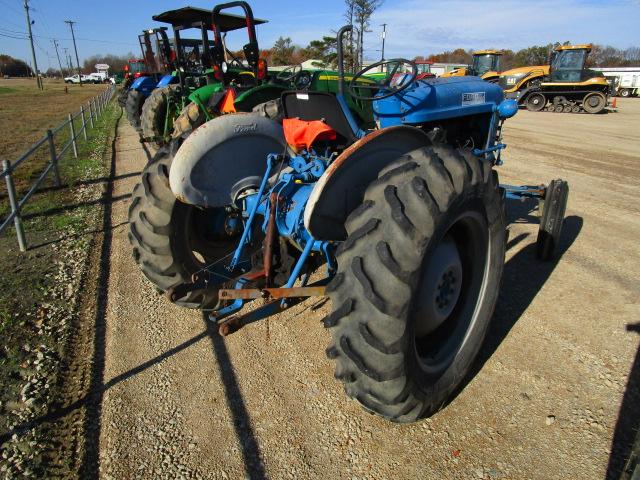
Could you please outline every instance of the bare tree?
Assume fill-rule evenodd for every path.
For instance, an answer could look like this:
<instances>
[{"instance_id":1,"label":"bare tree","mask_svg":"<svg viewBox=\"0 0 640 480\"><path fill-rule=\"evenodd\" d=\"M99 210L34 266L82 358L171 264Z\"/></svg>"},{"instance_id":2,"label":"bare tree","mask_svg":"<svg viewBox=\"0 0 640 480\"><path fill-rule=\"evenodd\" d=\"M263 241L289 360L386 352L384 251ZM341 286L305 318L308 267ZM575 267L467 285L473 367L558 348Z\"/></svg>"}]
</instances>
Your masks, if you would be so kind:
<instances>
[{"instance_id":1,"label":"bare tree","mask_svg":"<svg viewBox=\"0 0 640 480\"><path fill-rule=\"evenodd\" d=\"M352 29L349 33L347 42L348 46L348 56L347 54L348 59L346 67L348 71L355 71L354 52L354 43L353 41L354 33ZM355 15L355 4L356 0L345 0L345 4L347 9L344 15L345 19L349 25L353 26Z\"/></svg>"},{"instance_id":2,"label":"bare tree","mask_svg":"<svg viewBox=\"0 0 640 480\"><path fill-rule=\"evenodd\" d=\"M384 0L352 0L354 5L353 14L353 19L357 26L358 32L358 49L359 53L357 61L358 65L357 66L359 70L363 62L363 41L364 33L368 31L370 24L370 18L377 8L381 6Z\"/></svg>"}]
</instances>

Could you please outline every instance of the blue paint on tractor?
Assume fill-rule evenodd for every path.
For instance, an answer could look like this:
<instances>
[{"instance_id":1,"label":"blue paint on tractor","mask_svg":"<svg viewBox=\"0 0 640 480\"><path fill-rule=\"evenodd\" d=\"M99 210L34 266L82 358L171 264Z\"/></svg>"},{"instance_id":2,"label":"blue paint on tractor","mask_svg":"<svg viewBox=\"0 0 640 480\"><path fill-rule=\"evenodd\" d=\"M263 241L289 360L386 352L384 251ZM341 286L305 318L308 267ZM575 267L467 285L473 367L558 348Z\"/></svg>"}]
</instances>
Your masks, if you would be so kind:
<instances>
[{"instance_id":1,"label":"blue paint on tractor","mask_svg":"<svg viewBox=\"0 0 640 480\"><path fill-rule=\"evenodd\" d=\"M152 91L156 88L157 82L155 78L147 76L143 76L145 77L140 77L135 80L131 86L131 90L136 90L142 93L146 97L150 95Z\"/></svg>"},{"instance_id":2,"label":"blue paint on tractor","mask_svg":"<svg viewBox=\"0 0 640 480\"><path fill-rule=\"evenodd\" d=\"M470 76L466 77L457 77L416 80L410 87L395 95L384 99L374 101L373 108L374 114L381 128L399 125L416 125L465 116L484 113L491 113L496 105L500 104L504 98L502 89L496 85L485 81L478 77Z\"/></svg>"},{"instance_id":3,"label":"blue paint on tractor","mask_svg":"<svg viewBox=\"0 0 640 480\"><path fill-rule=\"evenodd\" d=\"M157 84L155 88L160 88L173 84L178 83L179 79L177 76L168 74L169 75L164 75Z\"/></svg>"}]
</instances>

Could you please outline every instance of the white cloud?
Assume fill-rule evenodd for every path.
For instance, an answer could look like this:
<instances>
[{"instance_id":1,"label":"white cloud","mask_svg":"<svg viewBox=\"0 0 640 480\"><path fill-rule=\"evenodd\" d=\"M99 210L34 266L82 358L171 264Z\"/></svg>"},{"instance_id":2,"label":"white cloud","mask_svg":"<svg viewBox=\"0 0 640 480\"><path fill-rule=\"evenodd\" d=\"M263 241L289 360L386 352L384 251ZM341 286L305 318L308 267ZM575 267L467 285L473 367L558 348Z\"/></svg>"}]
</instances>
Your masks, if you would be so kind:
<instances>
[{"instance_id":1,"label":"white cloud","mask_svg":"<svg viewBox=\"0 0 640 480\"><path fill-rule=\"evenodd\" d=\"M595 43L610 44L622 48L638 43L637 27L640 23L640 9L629 1L539 0L519 0L493 1L455 0L432 2L417 0L387 1L372 18L372 27L379 31L379 24L387 23L386 56L393 55L410 56L441 51L458 47L469 48L509 48L514 50L535 44L542 44L568 40L574 43ZM380 48L379 33L366 35L366 41L371 48Z\"/></svg>"}]
</instances>

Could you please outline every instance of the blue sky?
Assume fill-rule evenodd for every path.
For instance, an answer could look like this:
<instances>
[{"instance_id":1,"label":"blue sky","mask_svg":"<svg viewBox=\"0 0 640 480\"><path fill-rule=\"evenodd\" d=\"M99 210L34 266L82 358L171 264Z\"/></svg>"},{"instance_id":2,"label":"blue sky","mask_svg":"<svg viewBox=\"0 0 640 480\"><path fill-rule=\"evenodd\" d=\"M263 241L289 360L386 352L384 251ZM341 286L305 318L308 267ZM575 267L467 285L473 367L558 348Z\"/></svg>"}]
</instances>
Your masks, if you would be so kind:
<instances>
[{"instance_id":1,"label":"blue sky","mask_svg":"<svg viewBox=\"0 0 640 480\"><path fill-rule=\"evenodd\" d=\"M387 23L386 57L425 55L456 47L473 48L510 48L514 50L530 45L569 40L573 43L594 42L622 48L640 44L640 0L513 0L493 1L471 0L385 0L383 6L375 13L371 23L372 32L365 37L365 57L379 58L381 23ZM30 0L33 29L37 44L36 52L41 70L58 64L50 38L58 38L61 46L73 51L69 30L63 19L77 20L76 31L80 60L93 54L138 52L137 35L141 29L153 25L151 15L188 4L211 9L215 2L192 0L181 3L171 0L142 1L138 0ZM268 19L269 23L259 27L258 34L261 47L270 47L280 35L291 37L296 44L304 46L311 40L334 31L343 24L344 0L255 0L250 2L256 17ZM26 30L22 0L0 0L0 52L27 60L31 59L27 40L19 39ZM244 38L238 36L231 46L239 46Z\"/></svg>"}]
</instances>

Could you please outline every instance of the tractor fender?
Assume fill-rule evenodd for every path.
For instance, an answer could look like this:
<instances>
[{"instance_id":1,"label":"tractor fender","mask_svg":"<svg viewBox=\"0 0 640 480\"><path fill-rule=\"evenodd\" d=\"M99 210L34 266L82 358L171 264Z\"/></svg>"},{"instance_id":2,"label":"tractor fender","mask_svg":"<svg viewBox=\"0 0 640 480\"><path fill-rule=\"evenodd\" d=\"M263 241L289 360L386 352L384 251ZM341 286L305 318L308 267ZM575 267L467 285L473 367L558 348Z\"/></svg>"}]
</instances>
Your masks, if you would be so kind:
<instances>
[{"instance_id":1,"label":"tractor fender","mask_svg":"<svg viewBox=\"0 0 640 480\"><path fill-rule=\"evenodd\" d=\"M155 78L147 76L143 77L139 77L133 82L131 86L131 90L135 90L141 92L145 97L149 95L151 91L155 89L157 82Z\"/></svg>"},{"instance_id":2,"label":"tractor fender","mask_svg":"<svg viewBox=\"0 0 640 480\"><path fill-rule=\"evenodd\" d=\"M224 92L225 87L220 81L215 83L207 84L193 91L188 97L191 102L197 102L198 101L207 106L210 97L216 93Z\"/></svg>"},{"instance_id":3,"label":"tractor fender","mask_svg":"<svg viewBox=\"0 0 640 480\"><path fill-rule=\"evenodd\" d=\"M175 154L169 174L170 187L173 193L181 202L203 207L222 207L233 203L232 193L244 188L253 187L257 189L266 170L267 156L272 153L279 154L288 151L281 124L275 121L253 113L239 113L217 117L201 125L188 136Z\"/></svg>"},{"instance_id":4,"label":"tractor fender","mask_svg":"<svg viewBox=\"0 0 640 480\"><path fill-rule=\"evenodd\" d=\"M378 130L362 138L353 144L334 160L313 188L306 206L304 217L305 227L316 240L338 241L346 239L345 222L350 213L362 203L365 191L369 184L378 177L379 172L393 160L418 148L430 145L431 141L425 132L415 127L403 125Z\"/></svg>"},{"instance_id":5,"label":"tractor fender","mask_svg":"<svg viewBox=\"0 0 640 480\"><path fill-rule=\"evenodd\" d=\"M178 83L179 79L177 76L171 75L164 75L157 84L155 88L161 88L167 86L171 84Z\"/></svg>"}]
</instances>

